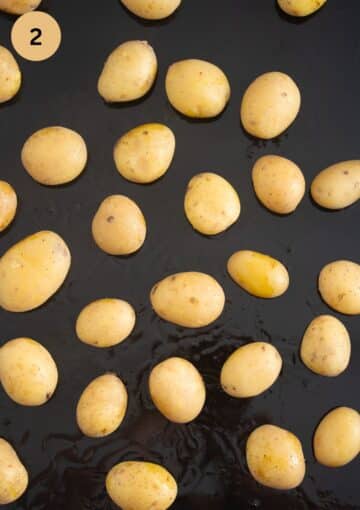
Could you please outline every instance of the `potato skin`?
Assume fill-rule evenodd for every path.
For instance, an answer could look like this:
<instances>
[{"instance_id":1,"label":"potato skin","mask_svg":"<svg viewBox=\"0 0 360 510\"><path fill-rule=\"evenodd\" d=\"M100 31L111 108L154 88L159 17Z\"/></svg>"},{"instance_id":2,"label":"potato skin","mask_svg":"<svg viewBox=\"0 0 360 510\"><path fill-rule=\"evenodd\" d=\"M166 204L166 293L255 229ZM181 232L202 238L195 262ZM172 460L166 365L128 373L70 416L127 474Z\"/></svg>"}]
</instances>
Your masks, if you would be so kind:
<instances>
[{"instance_id":1,"label":"potato skin","mask_svg":"<svg viewBox=\"0 0 360 510\"><path fill-rule=\"evenodd\" d=\"M0 0L0 10L7 12L7 13L19 15L26 13L35 9L39 6L42 0Z\"/></svg>"},{"instance_id":2,"label":"potato skin","mask_svg":"<svg viewBox=\"0 0 360 510\"><path fill-rule=\"evenodd\" d=\"M105 63L98 81L98 92L106 102L124 102L136 100L144 96L151 88L155 80L158 65L156 56L154 51L147 41L134 40L125 42L119 46L110 54Z\"/></svg>"},{"instance_id":3,"label":"potato skin","mask_svg":"<svg viewBox=\"0 0 360 510\"><path fill-rule=\"evenodd\" d=\"M22 496L26 490L28 485L28 474L26 469L22 463L13 447L4 439L0 437L0 505L10 504L14 502Z\"/></svg>"},{"instance_id":4,"label":"potato skin","mask_svg":"<svg viewBox=\"0 0 360 510\"><path fill-rule=\"evenodd\" d=\"M291 161L285 158L275 155L267 155L258 159L255 164L252 171L252 179L256 196L264 206L273 212L280 214L289 214L295 210L303 198L305 191L305 179L299 167Z\"/></svg>"},{"instance_id":5,"label":"potato skin","mask_svg":"<svg viewBox=\"0 0 360 510\"><path fill-rule=\"evenodd\" d=\"M36 341L29 338L16 338L5 343L0 349L0 381L6 393L12 400L21 405L28 406L40 406L47 402L52 396L57 386L58 380L58 373L56 363L46 348Z\"/></svg>"},{"instance_id":6,"label":"potato skin","mask_svg":"<svg viewBox=\"0 0 360 510\"><path fill-rule=\"evenodd\" d=\"M169 168L173 159L176 145L174 133L166 125L155 123L141 125L125 133L117 142L114 149L114 159L118 172L126 179L132 182L144 184L151 183L163 176Z\"/></svg>"},{"instance_id":7,"label":"potato skin","mask_svg":"<svg viewBox=\"0 0 360 510\"><path fill-rule=\"evenodd\" d=\"M212 277L204 273L196 272L182 272L167 277L156 284L152 289L150 295L151 304L156 313L163 319L173 323L184 327L195 328L206 326L215 321L222 313L225 303L225 297L223 289L217 281Z\"/></svg>"},{"instance_id":8,"label":"potato skin","mask_svg":"<svg viewBox=\"0 0 360 510\"><path fill-rule=\"evenodd\" d=\"M318 462L329 467L340 467L345 465L352 461L360 453L360 416L357 410L346 407L338 407L330 412L322 419L315 432L313 444L315 457Z\"/></svg>"},{"instance_id":9,"label":"potato skin","mask_svg":"<svg viewBox=\"0 0 360 510\"><path fill-rule=\"evenodd\" d=\"M0 46L0 103L4 103L10 100L15 97L19 90L21 86L22 77L20 69L15 59L12 54L6 47ZM0 1L0 9L2 9L1 4L1 0Z\"/></svg>"},{"instance_id":10,"label":"potato skin","mask_svg":"<svg viewBox=\"0 0 360 510\"><path fill-rule=\"evenodd\" d=\"M262 139L270 139L276 137L286 130L294 121L300 109L301 99L300 92L295 82L286 74L279 72L269 72L260 76L253 81L246 90L242 100L240 112L241 120L244 128L249 134Z\"/></svg>"},{"instance_id":11,"label":"potato skin","mask_svg":"<svg viewBox=\"0 0 360 510\"><path fill-rule=\"evenodd\" d=\"M62 285L69 271L71 263L71 254L64 240L57 233L50 231L40 231L23 239L11 247L0 259L0 306L10 312L24 312L32 310L44 304Z\"/></svg>"},{"instance_id":12,"label":"potato skin","mask_svg":"<svg viewBox=\"0 0 360 510\"><path fill-rule=\"evenodd\" d=\"M351 160L335 164L320 172L313 181L311 187L311 194L314 201L322 207L334 210L348 207L356 202L360 199L360 160Z\"/></svg>"},{"instance_id":13,"label":"potato skin","mask_svg":"<svg viewBox=\"0 0 360 510\"><path fill-rule=\"evenodd\" d=\"M264 298L273 298L278 297L285 293L289 285L289 276L287 270L283 264L277 260L267 255L258 252L246 250L240 250L232 255L228 261L227 268L230 275L236 283L249 293L257 297Z\"/></svg>"},{"instance_id":14,"label":"potato skin","mask_svg":"<svg viewBox=\"0 0 360 510\"><path fill-rule=\"evenodd\" d=\"M0 181L0 233L4 230L10 225L14 218L16 214L17 206L17 196L15 191L11 185L5 181Z\"/></svg>"},{"instance_id":15,"label":"potato skin","mask_svg":"<svg viewBox=\"0 0 360 510\"><path fill-rule=\"evenodd\" d=\"M295 488L301 484L305 475L305 461L300 441L295 435L286 430L276 426L266 424L255 429L250 435L247 441L246 448L246 456L249 469L252 475L257 482L267 487L282 490L289 490Z\"/></svg>"},{"instance_id":16,"label":"potato skin","mask_svg":"<svg viewBox=\"0 0 360 510\"><path fill-rule=\"evenodd\" d=\"M281 9L286 13L292 16L301 17L307 16L314 13L318 10L325 4L326 0L278 0L278 4Z\"/></svg>"},{"instance_id":17,"label":"potato skin","mask_svg":"<svg viewBox=\"0 0 360 510\"><path fill-rule=\"evenodd\" d=\"M187 59L175 63L170 66L167 72L165 84L167 97L172 106L178 111L184 115L194 118L211 118L220 114L224 109L230 98L230 85L226 76L220 68L209 62L197 59Z\"/></svg>"},{"instance_id":18,"label":"potato skin","mask_svg":"<svg viewBox=\"0 0 360 510\"><path fill-rule=\"evenodd\" d=\"M166 18L175 12L175 10L181 5L181 0L121 0L122 4L130 11L134 14L141 18L149 20L160 20Z\"/></svg>"},{"instance_id":19,"label":"potato skin","mask_svg":"<svg viewBox=\"0 0 360 510\"><path fill-rule=\"evenodd\" d=\"M162 466L148 462L132 461L118 463L111 469L106 478L106 486L107 492L113 502L124 510L149 510L150 508L155 510L167 510L175 500L177 495L177 483L171 474Z\"/></svg>"},{"instance_id":20,"label":"potato skin","mask_svg":"<svg viewBox=\"0 0 360 510\"><path fill-rule=\"evenodd\" d=\"M184 207L186 216L194 229L205 235L215 235L227 230L230 226L236 222L240 215L241 209L240 199L237 193L230 183L222 177L214 173L206 172L195 175L189 182L185 196Z\"/></svg>"},{"instance_id":21,"label":"potato skin","mask_svg":"<svg viewBox=\"0 0 360 510\"><path fill-rule=\"evenodd\" d=\"M346 260L340 260L327 264L321 271L319 277L319 291L326 304L335 310L344 314L353 315L360 314L360 265L354 262Z\"/></svg>"}]
</instances>

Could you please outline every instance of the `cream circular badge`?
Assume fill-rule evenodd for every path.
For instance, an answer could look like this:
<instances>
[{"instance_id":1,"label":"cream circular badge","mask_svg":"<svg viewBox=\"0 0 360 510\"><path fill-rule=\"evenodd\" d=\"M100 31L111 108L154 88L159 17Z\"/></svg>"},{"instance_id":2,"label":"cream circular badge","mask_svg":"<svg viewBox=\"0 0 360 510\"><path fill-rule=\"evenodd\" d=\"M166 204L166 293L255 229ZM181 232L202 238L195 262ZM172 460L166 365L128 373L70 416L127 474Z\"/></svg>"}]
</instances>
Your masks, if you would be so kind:
<instances>
[{"instance_id":1,"label":"cream circular badge","mask_svg":"<svg viewBox=\"0 0 360 510\"><path fill-rule=\"evenodd\" d=\"M11 38L12 44L17 53L25 59L32 61L42 61L47 59L54 55L60 46L61 40L61 30L59 25L53 17L46 13L39 11L34 11L22 15L14 24L11 33Z\"/></svg>"}]
</instances>

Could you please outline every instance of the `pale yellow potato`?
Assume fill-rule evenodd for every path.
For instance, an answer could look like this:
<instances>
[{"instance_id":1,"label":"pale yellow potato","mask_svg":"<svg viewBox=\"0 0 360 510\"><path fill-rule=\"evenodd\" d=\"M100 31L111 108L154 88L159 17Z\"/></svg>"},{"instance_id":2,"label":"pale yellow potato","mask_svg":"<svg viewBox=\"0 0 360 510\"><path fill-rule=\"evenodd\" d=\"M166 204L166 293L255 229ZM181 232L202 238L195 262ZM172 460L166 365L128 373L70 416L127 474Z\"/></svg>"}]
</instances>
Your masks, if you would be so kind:
<instances>
[{"instance_id":1,"label":"pale yellow potato","mask_svg":"<svg viewBox=\"0 0 360 510\"><path fill-rule=\"evenodd\" d=\"M0 437L0 505L6 505L14 502L23 495L27 488L29 479L27 470L22 463L13 447L4 439Z\"/></svg>"},{"instance_id":2,"label":"pale yellow potato","mask_svg":"<svg viewBox=\"0 0 360 510\"><path fill-rule=\"evenodd\" d=\"M132 306L125 301L119 299L109 298L104 298L92 302L85 307L80 313L76 322L76 332L79 339L85 343L100 348L112 347L122 342L130 335L134 328L136 320L135 312Z\"/></svg>"},{"instance_id":3,"label":"pale yellow potato","mask_svg":"<svg viewBox=\"0 0 360 510\"><path fill-rule=\"evenodd\" d=\"M22 163L25 169L34 180L44 185L54 186L70 182L77 178L85 168L87 161L87 148L84 140L78 133L70 129L59 126L53 126L41 129L37 131L28 138L23 147L21 155Z\"/></svg>"},{"instance_id":4,"label":"pale yellow potato","mask_svg":"<svg viewBox=\"0 0 360 510\"><path fill-rule=\"evenodd\" d=\"M0 381L6 393L12 400L21 405L28 406L40 406L47 402L52 396L57 386L58 380L58 373L56 364L51 355L43 345L32 339L28 338L16 338L5 343L0 349Z\"/></svg>"},{"instance_id":5,"label":"pale yellow potato","mask_svg":"<svg viewBox=\"0 0 360 510\"><path fill-rule=\"evenodd\" d=\"M246 90L242 100L240 112L241 119L244 129L250 134L258 138L267 139L275 138L287 129L293 122L297 116L301 105L301 99L300 92L296 84L289 75L279 72L268 72L255 79Z\"/></svg>"},{"instance_id":6,"label":"pale yellow potato","mask_svg":"<svg viewBox=\"0 0 360 510\"><path fill-rule=\"evenodd\" d=\"M128 10L139 17L149 20L158 20L166 18L175 12L175 10L181 5L181 0L121 0L122 4L127 7Z\"/></svg>"},{"instance_id":7,"label":"pale yellow potato","mask_svg":"<svg viewBox=\"0 0 360 510\"><path fill-rule=\"evenodd\" d=\"M13 14L20 15L26 13L35 9L39 6L42 0L0 0L0 10Z\"/></svg>"},{"instance_id":8,"label":"pale yellow potato","mask_svg":"<svg viewBox=\"0 0 360 510\"><path fill-rule=\"evenodd\" d=\"M346 369L349 363L351 354L351 343L349 334L346 328L341 321L334 317L329 315L321 315L312 320L306 330L302 340L300 353L303 363L311 370L317 374L330 377L339 375Z\"/></svg>"},{"instance_id":9,"label":"pale yellow potato","mask_svg":"<svg viewBox=\"0 0 360 510\"><path fill-rule=\"evenodd\" d=\"M347 464L357 457L360 451L360 416L357 410L346 407L338 407L330 412L322 419L315 432L313 443L314 453L317 461L322 464L329 467L340 467Z\"/></svg>"},{"instance_id":10,"label":"pale yellow potato","mask_svg":"<svg viewBox=\"0 0 360 510\"><path fill-rule=\"evenodd\" d=\"M163 176L169 168L173 159L175 150L175 137L171 129L162 124L154 123L150 123L141 125L125 133L117 142L114 149L114 159L118 172L126 179L133 182L145 184L153 182Z\"/></svg>"},{"instance_id":11,"label":"pale yellow potato","mask_svg":"<svg viewBox=\"0 0 360 510\"><path fill-rule=\"evenodd\" d=\"M320 172L313 181L311 187L311 195L315 202L322 207L329 209L341 209L349 206L360 200L360 160L351 160L335 164Z\"/></svg>"},{"instance_id":12,"label":"pale yellow potato","mask_svg":"<svg viewBox=\"0 0 360 510\"><path fill-rule=\"evenodd\" d=\"M185 359L177 357L173 357L165 360L154 367L150 373L149 382L149 386L150 394L154 404L163 415L169 420L176 423L188 423L194 420L200 413L205 403L206 397L206 391L204 382L200 374L194 365Z\"/></svg>"},{"instance_id":13,"label":"pale yellow potato","mask_svg":"<svg viewBox=\"0 0 360 510\"><path fill-rule=\"evenodd\" d=\"M111 469L106 478L106 486L107 492L113 502L123 510L167 510L175 500L177 495L177 483L171 474L162 466L148 462L132 461L125 461L116 465Z\"/></svg>"},{"instance_id":14,"label":"pale yellow potato","mask_svg":"<svg viewBox=\"0 0 360 510\"><path fill-rule=\"evenodd\" d=\"M264 206L273 212L280 214L289 214L295 210L303 198L305 191L305 179L299 167L291 161L285 158L275 155L267 155L258 159L255 164L252 171L252 179L256 196Z\"/></svg>"},{"instance_id":15,"label":"pale yellow potato","mask_svg":"<svg viewBox=\"0 0 360 510\"><path fill-rule=\"evenodd\" d=\"M222 387L225 392L231 396L238 398L245 398L257 396L271 387L277 379L280 373L282 366L282 359L277 349L269 343L265 342L253 342L240 347L230 355L223 365L220 378Z\"/></svg>"},{"instance_id":16,"label":"pale yellow potato","mask_svg":"<svg viewBox=\"0 0 360 510\"><path fill-rule=\"evenodd\" d=\"M208 172L195 175L189 182L185 196L184 205L185 213L193 228L203 234L208 235L214 235L223 232L236 222L240 215L241 207L239 196L236 191L229 182L219 175Z\"/></svg>"},{"instance_id":17,"label":"pale yellow potato","mask_svg":"<svg viewBox=\"0 0 360 510\"><path fill-rule=\"evenodd\" d=\"M15 59L12 54L6 47L0 46L0 104L8 101L15 97L19 90L21 85L22 77L20 69ZM0 10L1 8L1 0L0 1Z\"/></svg>"},{"instance_id":18,"label":"pale yellow potato","mask_svg":"<svg viewBox=\"0 0 360 510\"><path fill-rule=\"evenodd\" d=\"M323 267L319 276L319 291L324 301L333 309L344 314L353 315L360 314L360 265L354 262L346 260L340 260L330 263Z\"/></svg>"},{"instance_id":19,"label":"pale yellow potato","mask_svg":"<svg viewBox=\"0 0 360 510\"><path fill-rule=\"evenodd\" d=\"M303 481L305 474L305 461L301 443L297 437L292 433L280 427L267 424L255 429L250 435L247 441L246 448L246 457L248 466L252 475L257 482L263 485L274 489L283 490L289 490L298 487Z\"/></svg>"},{"instance_id":20,"label":"pale yellow potato","mask_svg":"<svg viewBox=\"0 0 360 510\"><path fill-rule=\"evenodd\" d=\"M257 297L266 298L273 298L278 297L285 293L289 285L289 275L285 266L277 260L267 255L258 252L246 250L240 250L232 255L228 261L227 268L230 275L236 283L249 293Z\"/></svg>"},{"instance_id":21,"label":"pale yellow potato","mask_svg":"<svg viewBox=\"0 0 360 510\"><path fill-rule=\"evenodd\" d=\"M110 54L105 63L98 81L98 92L106 102L124 102L136 100L144 96L151 88L155 80L158 65L156 55L153 49L147 41L134 40L125 42L119 46Z\"/></svg>"},{"instance_id":22,"label":"pale yellow potato","mask_svg":"<svg viewBox=\"0 0 360 510\"><path fill-rule=\"evenodd\" d=\"M92 232L96 245L105 252L112 255L129 255L139 250L145 241L146 233L146 224L145 219L140 209L134 201L127 197L122 195L113 195L106 198L100 205L92 221Z\"/></svg>"},{"instance_id":23,"label":"pale yellow potato","mask_svg":"<svg viewBox=\"0 0 360 510\"><path fill-rule=\"evenodd\" d=\"M32 310L44 304L62 285L69 271L71 263L71 254L64 240L57 233L50 231L40 231L23 239L11 247L0 259L0 306L10 312L23 312Z\"/></svg>"},{"instance_id":24,"label":"pale yellow potato","mask_svg":"<svg viewBox=\"0 0 360 510\"><path fill-rule=\"evenodd\" d=\"M167 277L156 284L152 289L150 295L151 304L156 313L163 319L178 325L185 327L196 328L206 326L215 321L222 313L225 303L225 295L223 290L219 283L212 277L204 273L196 272L182 272Z\"/></svg>"},{"instance_id":25,"label":"pale yellow potato","mask_svg":"<svg viewBox=\"0 0 360 510\"><path fill-rule=\"evenodd\" d=\"M5 181L0 181L0 233L4 230L10 225L14 218L16 213L17 207L17 196L15 191L11 185Z\"/></svg>"},{"instance_id":26,"label":"pale yellow potato","mask_svg":"<svg viewBox=\"0 0 360 510\"><path fill-rule=\"evenodd\" d=\"M189 117L198 118L210 118L219 115L224 109L230 98L231 91L229 82L226 76L220 68L209 62L197 59L187 59L175 63L170 66L167 72L165 86L168 99L172 106L181 113Z\"/></svg>"},{"instance_id":27,"label":"pale yellow potato","mask_svg":"<svg viewBox=\"0 0 360 510\"><path fill-rule=\"evenodd\" d=\"M281 9L286 13L292 16L301 17L307 16L314 13L318 10L325 4L326 0L278 0L278 4Z\"/></svg>"},{"instance_id":28,"label":"pale yellow potato","mask_svg":"<svg viewBox=\"0 0 360 510\"><path fill-rule=\"evenodd\" d=\"M119 428L125 416L127 408L128 398L126 387L120 379L114 374L108 373L94 379L84 390L78 402L76 412L77 424L84 435L94 438L106 437Z\"/></svg>"}]
</instances>

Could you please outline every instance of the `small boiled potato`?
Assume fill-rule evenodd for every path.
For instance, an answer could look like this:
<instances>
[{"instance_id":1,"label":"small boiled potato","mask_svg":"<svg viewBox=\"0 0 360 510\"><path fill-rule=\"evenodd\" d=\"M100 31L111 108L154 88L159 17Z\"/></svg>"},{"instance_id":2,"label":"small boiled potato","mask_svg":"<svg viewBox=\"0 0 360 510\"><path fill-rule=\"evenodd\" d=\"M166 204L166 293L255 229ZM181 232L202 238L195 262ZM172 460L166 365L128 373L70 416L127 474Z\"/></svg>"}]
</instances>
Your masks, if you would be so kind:
<instances>
[{"instance_id":1,"label":"small boiled potato","mask_svg":"<svg viewBox=\"0 0 360 510\"><path fill-rule=\"evenodd\" d=\"M64 240L57 233L50 231L40 231L23 239L11 247L0 259L0 306L6 310L13 312L23 312L32 310L44 304L62 285L69 271L71 263L71 254Z\"/></svg>"},{"instance_id":2,"label":"small boiled potato","mask_svg":"<svg viewBox=\"0 0 360 510\"><path fill-rule=\"evenodd\" d=\"M173 357L165 360L154 367L151 372L149 379L149 388L152 400L160 412L169 420L176 423L188 423L195 419L200 413L205 403L206 395L205 385L200 374L193 364L185 359L177 357Z\"/></svg>"},{"instance_id":3,"label":"small boiled potato","mask_svg":"<svg viewBox=\"0 0 360 510\"><path fill-rule=\"evenodd\" d=\"M118 463L111 469L106 478L106 486L107 492L113 502L123 510L167 510L175 500L177 495L177 483L171 474L162 466L148 462L132 461Z\"/></svg>"},{"instance_id":4,"label":"small boiled potato","mask_svg":"<svg viewBox=\"0 0 360 510\"><path fill-rule=\"evenodd\" d=\"M281 9L286 13L292 16L301 17L307 16L314 13L318 10L325 4L326 0L278 0L278 4Z\"/></svg>"},{"instance_id":5,"label":"small boiled potato","mask_svg":"<svg viewBox=\"0 0 360 510\"><path fill-rule=\"evenodd\" d=\"M271 387L277 379L280 373L282 366L282 359L279 353L275 347L269 343L265 342L254 342L240 347L234 352L230 356L225 362L222 368L221 375L221 386L226 393L234 397L241 398L245 398L257 396Z\"/></svg>"},{"instance_id":6,"label":"small boiled potato","mask_svg":"<svg viewBox=\"0 0 360 510\"><path fill-rule=\"evenodd\" d=\"M146 233L146 224L145 219L140 209L135 202L123 195L113 195L106 198L101 204L94 217L92 224L92 232L96 245L105 252L112 255L129 255L139 250L145 241Z\"/></svg>"},{"instance_id":7,"label":"small boiled potato","mask_svg":"<svg viewBox=\"0 0 360 510\"><path fill-rule=\"evenodd\" d=\"M13 14L20 15L26 13L35 9L39 6L42 0L0 0L0 10Z\"/></svg>"},{"instance_id":8,"label":"small boiled potato","mask_svg":"<svg viewBox=\"0 0 360 510\"><path fill-rule=\"evenodd\" d=\"M170 66L167 72L165 85L168 99L172 106L181 113L189 117L198 118L210 118L219 115L224 109L230 98L230 85L226 76L220 68L209 62L197 59L189 59L176 62Z\"/></svg>"},{"instance_id":9,"label":"small boiled potato","mask_svg":"<svg viewBox=\"0 0 360 510\"><path fill-rule=\"evenodd\" d=\"M138 16L144 19L151 20L158 20L166 18L172 14L178 8L181 3L181 0L121 0L124 6L126 6L129 11Z\"/></svg>"},{"instance_id":10,"label":"small boiled potato","mask_svg":"<svg viewBox=\"0 0 360 510\"><path fill-rule=\"evenodd\" d=\"M232 255L228 261L227 268L230 275L235 282L249 293L257 297L266 298L273 298L281 296L288 289L289 283L289 278L288 271L282 263L275 259L267 255L253 251L245 250L240 250Z\"/></svg>"},{"instance_id":11,"label":"small boiled potato","mask_svg":"<svg viewBox=\"0 0 360 510\"><path fill-rule=\"evenodd\" d=\"M25 169L34 180L44 185L54 186L70 182L77 178L85 168L87 161L87 148L84 140L78 133L68 128L57 126L52 126L41 129L37 131L28 138L23 147L21 155L22 162Z\"/></svg>"},{"instance_id":12,"label":"small boiled potato","mask_svg":"<svg viewBox=\"0 0 360 510\"><path fill-rule=\"evenodd\" d=\"M10 444L4 439L0 438L0 505L6 505L14 502L21 497L26 490L28 485L28 474L26 469L20 460L16 452Z\"/></svg>"},{"instance_id":13,"label":"small boiled potato","mask_svg":"<svg viewBox=\"0 0 360 510\"><path fill-rule=\"evenodd\" d=\"M5 181L0 181L0 233L4 230L10 225L14 218L16 213L17 207L17 196L14 189L10 184Z\"/></svg>"},{"instance_id":14,"label":"small boiled potato","mask_svg":"<svg viewBox=\"0 0 360 510\"><path fill-rule=\"evenodd\" d=\"M109 56L106 61L98 82L98 92L106 102L123 102L136 100L144 96L151 88L155 80L158 65L156 55L152 47L146 41L133 40L124 43L117 47Z\"/></svg>"},{"instance_id":15,"label":"small boiled potato","mask_svg":"<svg viewBox=\"0 0 360 510\"><path fill-rule=\"evenodd\" d=\"M311 187L311 195L315 202L322 207L329 209L341 209L350 206L360 199L360 160L352 160L335 164L320 172L313 181Z\"/></svg>"},{"instance_id":16,"label":"small boiled potato","mask_svg":"<svg viewBox=\"0 0 360 510\"><path fill-rule=\"evenodd\" d=\"M128 398L126 387L120 379L114 374L109 373L96 378L86 387L81 396L78 403L76 413L78 426L84 435L94 438L105 437L111 434L119 428L125 416L127 408Z\"/></svg>"},{"instance_id":17,"label":"small boiled potato","mask_svg":"<svg viewBox=\"0 0 360 510\"><path fill-rule=\"evenodd\" d=\"M20 88L22 79L20 69L15 59L11 53L6 47L0 46L0 103L6 102L12 99L18 92ZM0 1L0 9L2 9L2 4L1 0Z\"/></svg>"},{"instance_id":18,"label":"small boiled potato","mask_svg":"<svg viewBox=\"0 0 360 510\"><path fill-rule=\"evenodd\" d=\"M263 205L273 212L280 214L289 214L295 210L303 198L305 191L305 180L303 174L298 166L288 159L275 155L267 155L258 159L255 164L252 171L252 180L257 197Z\"/></svg>"},{"instance_id":19,"label":"small boiled potato","mask_svg":"<svg viewBox=\"0 0 360 510\"><path fill-rule=\"evenodd\" d=\"M268 72L258 77L250 84L243 97L241 105L241 119L244 129L250 134L259 138L266 139L275 138L287 129L293 122L297 116L300 108L301 100L300 92L295 82L286 74L279 72Z\"/></svg>"},{"instance_id":20,"label":"small boiled potato","mask_svg":"<svg viewBox=\"0 0 360 510\"><path fill-rule=\"evenodd\" d=\"M300 354L303 362L308 368L317 374L330 377L339 375L346 369L350 361L351 349L351 343L349 333L343 324L335 317L328 315L322 315L317 317L311 322L306 330L302 341Z\"/></svg>"},{"instance_id":21,"label":"small boiled potato","mask_svg":"<svg viewBox=\"0 0 360 510\"><path fill-rule=\"evenodd\" d=\"M136 317L133 307L125 301L118 299L105 298L94 301L89 304L82 310L77 319L76 324L76 332L79 339L85 343L100 348L112 347L124 341L131 333L135 325Z\"/></svg>"},{"instance_id":22,"label":"small boiled potato","mask_svg":"<svg viewBox=\"0 0 360 510\"><path fill-rule=\"evenodd\" d=\"M345 465L352 461L360 453L360 416L357 410L346 407L340 407L331 411L322 419L315 432L313 444L315 456L318 462L329 467L340 467Z\"/></svg>"},{"instance_id":23,"label":"small boiled potato","mask_svg":"<svg viewBox=\"0 0 360 510\"><path fill-rule=\"evenodd\" d=\"M56 363L46 348L36 341L29 338L16 338L5 343L0 349L0 381L6 393L12 400L21 405L28 406L39 406L47 402L52 396L57 386L58 380L58 373Z\"/></svg>"},{"instance_id":24,"label":"small boiled potato","mask_svg":"<svg viewBox=\"0 0 360 510\"><path fill-rule=\"evenodd\" d=\"M247 441L246 448L246 457L249 470L256 481L261 484L268 487L281 490L289 490L295 488L301 484L305 475L305 461L301 444L298 438L292 433L286 430L276 426L266 424L255 429L250 435Z\"/></svg>"},{"instance_id":25,"label":"small boiled potato","mask_svg":"<svg viewBox=\"0 0 360 510\"><path fill-rule=\"evenodd\" d=\"M172 131L166 125L155 123L150 123L139 126L131 130L122 136L115 145L114 152L114 158L117 169L124 178L135 183L150 183L158 179L166 173L173 159L175 150L175 137Z\"/></svg>"},{"instance_id":26,"label":"small boiled potato","mask_svg":"<svg viewBox=\"0 0 360 510\"><path fill-rule=\"evenodd\" d=\"M214 235L224 231L237 221L239 217L241 209L240 200L238 194L229 182L219 175L213 173L207 172L198 174L191 179L188 185L184 202L185 213L193 228L206 235Z\"/></svg>"},{"instance_id":27,"label":"small boiled potato","mask_svg":"<svg viewBox=\"0 0 360 510\"><path fill-rule=\"evenodd\" d=\"M340 260L327 264L321 271L319 277L319 291L324 301L333 309L344 314L353 315L360 314L360 265L354 262L346 260Z\"/></svg>"},{"instance_id":28,"label":"small boiled potato","mask_svg":"<svg viewBox=\"0 0 360 510\"><path fill-rule=\"evenodd\" d=\"M225 303L225 297L223 289L217 281L209 275L198 272L184 272L169 276L159 282L152 288L150 296L152 306L156 313L163 319L173 323L184 327L195 328L206 326L215 321L222 313Z\"/></svg>"}]
</instances>

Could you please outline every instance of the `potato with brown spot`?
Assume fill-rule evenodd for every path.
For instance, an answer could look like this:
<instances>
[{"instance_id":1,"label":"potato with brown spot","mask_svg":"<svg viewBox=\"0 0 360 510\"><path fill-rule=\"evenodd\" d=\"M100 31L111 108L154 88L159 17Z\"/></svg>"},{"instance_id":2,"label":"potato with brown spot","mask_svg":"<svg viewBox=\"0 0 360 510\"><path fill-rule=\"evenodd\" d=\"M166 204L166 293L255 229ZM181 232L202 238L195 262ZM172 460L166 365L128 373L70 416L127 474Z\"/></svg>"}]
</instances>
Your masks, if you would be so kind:
<instances>
[{"instance_id":1,"label":"potato with brown spot","mask_svg":"<svg viewBox=\"0 0 360 510\"><path fill-rule=\"evenodd\" d=\"M334 210L345 208L350 206L360 199L360 160L351 160L335 164L320 172L313 181L311 187L311 194L314 201L323 208Z\"/></svg>"},{"instance_id":2,"label":"potato with brown spot","mask_svg":"<svg viewBox=\"0 0 360 510\"><path fill-rule=\"evenodd\" d=\"M11 185L5 181L0 181L0 233L4 230L10 225L14 218L16 214L17 206L17 196L15 191Z\"/></svg>"},{"instance_id":3,"label":"potato with brown spot","mask_svg":"<svg viewBox=\"0 0 360 510\"><path fill-rule=\"evenodd\" d=\"M320 273L318 284L320 293L324 301L333 309L343 314L354 315L360 314L360 265L352 261L346 260L339 260L330 263L323 267Z\"/></svg>"},{"instance_id":4,"label":"potato with brown spot","mask_svg":"<svg viewBox=\"0 0 360 510\"><path fill-rule=\"evenodd\" d=\"M122 4L131 12L137 16L144 19L151 20L159 20L164 19L168 17L175 12L180 5L182 0L121 0Z\"/></svg>"},{"instance_id":5,"label":"potato with brown spot","mask_svg":"<svg viewBox=\"0 0 360 510\"><path fill-rule=\"evenodd\" d=\"M11 14L20 15L24 14L31 11L35 9L40 5L42 0L0 0L0 10Z\"/></svg>"},{"instance_id":6,"label":"potato with brown spot","mask_svg":"<svg viewBox=\"0 0 360 510\"><path fill-rule=\"evenodd\" d=\"M15 97L19 90L21 85L22 77L20 69L15 59L12 54L6 47L0 46L0 104L8 101ZM1 8L1 0L0 1L0 10Z\"/></svg>"},{"instance_id":7,"label":"potato with brown spot","mask_svg":"<svg viewBox=\"0 0 360 510\"><path fill-rule=\"evenodd\" d=\"M326 0L278 0L278 4L281 9L286 13L292 16L299 17L303 17L308 16L312 14L318 10L325 4Z\"/></svg>"},{"instance_id":8,"label":"potato with brown spot","mask_svg":"<svg viewBox=\"0 0 360 510\"><path fill-rule=\"evenodd\" d=\"M0 437L0 505L7 505L12 503L19 499L23 495L27 488L29 479L27 471L22 463L13 447L4 439Z\"/></svg>"}]
</instances>

